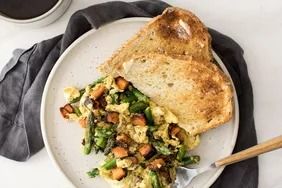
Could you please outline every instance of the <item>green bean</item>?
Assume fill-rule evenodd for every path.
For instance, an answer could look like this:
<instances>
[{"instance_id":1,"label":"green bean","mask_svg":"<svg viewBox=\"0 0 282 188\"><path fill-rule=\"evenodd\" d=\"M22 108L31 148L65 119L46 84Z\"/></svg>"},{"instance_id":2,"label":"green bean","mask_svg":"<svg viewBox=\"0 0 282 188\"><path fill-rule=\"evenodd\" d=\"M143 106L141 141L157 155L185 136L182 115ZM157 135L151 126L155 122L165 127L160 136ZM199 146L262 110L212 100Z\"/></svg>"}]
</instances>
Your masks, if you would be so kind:
<instances>
[{"instance_id":1,"label":"green bean","mask_svg":"<svg viewBox=\"0 0 282 188\"><path fill-rule=\"evenodd\" d=\"M149 126L153 126L154 125L154 121L151 109L150 107L147 107L144 112L146 118L149 125Z\"/></svg>"},{"instance_id":2,"label":"green bean","mask_svg":"<svg viewBox=\"0 0 282 188\"><path fill-rule=\"evenodd\" d=\"M97 168L92 169L91 171L87 172L87 173L90 178L94 178L99 175L99 169Z\"/></svg>"},{"instance_id":3,"label":"green bean","mask_svg":"<svg viewBox=\"0 0 282 188\"><path fill-rule=\"evenodd\" d=\"M115 167L116 167L116 159L113 159L106 161L106 163L101 167L107 170L109 170Z\"/></svg>"},{"instance_id":4,"label":"green bean","mask_svg":"<svg viewBox=\"0 0 282 188\"><path fill-rule=\"evenodd\" d=\"M129 107L129 111L132 113L142 113L148 106L148 104L142 101L137 101L139 102L136 102Z\"/></svg>"},{"instance_id":5,"label":"green bean","mask_svg":"<svg viewBox=\"0 0 282 188\"><path fill-rule=\"evenodd\" d=\"M179 149L178 153L177 154L177 160L181 162L182 160L185 156L187 152L187 150L185 146L183 144Z\"/></svg>"},{"instance_id":6,"label":"green bean","mask_svg":"<svg viewBox=\"0 0 282 188\"><path fill-rule=\"evenodd\" d=\"M153 171L150 171L149 174L150 180L153 188L162 188L161 184L158 177L157 173Z\"/></svg>"},{"instance_id":7,"label":"green bean","mask_svg":"<svg viewBox=\"0 0 282 188\"><path fill-rule=\"evenodd\" d=\"M200 159L200 156L196 155L195 156L191 156L185 157L182 159L182 165L184 166L192 164L196 164L199 163Z\"/></svg>"}]
</instances>

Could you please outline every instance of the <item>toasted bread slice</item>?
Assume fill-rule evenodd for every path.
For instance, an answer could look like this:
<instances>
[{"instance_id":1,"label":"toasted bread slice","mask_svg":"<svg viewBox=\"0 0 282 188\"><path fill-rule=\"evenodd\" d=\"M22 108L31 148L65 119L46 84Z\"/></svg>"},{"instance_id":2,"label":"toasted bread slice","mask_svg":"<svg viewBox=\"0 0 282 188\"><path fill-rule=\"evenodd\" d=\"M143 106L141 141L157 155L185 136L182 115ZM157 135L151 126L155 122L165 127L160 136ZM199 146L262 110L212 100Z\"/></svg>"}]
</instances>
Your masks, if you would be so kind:
<instances>
[{"instance_id":1,"label":"toasted bread slice","mask_svg":"<svg viewBox=\"0 0 282 188\"><path fill-rule=\"evenodd\" d=\"M232 102L232 92L230 80L224 74L213 62L213 57L211 51L211 38L206 28L198 18L190 12L179 8L172 7L166 9L162 15L156 17L144 27L106 62L99 67L100 72L105 75L122 76L158 104L169 109L178 116L180 126L193 135L199 134L217 126L221 125L231 119L233 107Z\"/></svg>"},{"instance_id":2,"label":"toasted bread slice","mask_svg":"<svg viewBox=\"0 0 282 188\"><path fill-rule=\"evenodd\" d=\"M125 61L129 60L133 55L153 53L164 54L181 59L188 59L192 56L194 60L198 60L201 62L209 62L213 61L213 57L211 53L211 38L206 27L203 24L194 14L186 10L180 9L181 8L169 7L161 15L156 17L146 25L131 39L125 44L107 61L99 67L100 71L105 74L110 74L114 75L117 67Z\"/></svg>"},{"instance_id":3,"label":"toasted bread slice","mask_svg":"<svg viewBox=\"0 0 282 188\"><path fill-rule=\"evenodd\" d=\"M233 104L232 105L233 98L230 80L226 76L216 65L210 63L210 65L195 60L191 57L186 60L175 59L168 56L157 54L149 54L135 57L128 61L123 63L123 65L119 67L117 73L129 81L153 101L162 106L166 107L174 113L179 119L179 125L189 133L195 135L216 127L230 120L232 116Z\"/></svg>"}]
</instances>

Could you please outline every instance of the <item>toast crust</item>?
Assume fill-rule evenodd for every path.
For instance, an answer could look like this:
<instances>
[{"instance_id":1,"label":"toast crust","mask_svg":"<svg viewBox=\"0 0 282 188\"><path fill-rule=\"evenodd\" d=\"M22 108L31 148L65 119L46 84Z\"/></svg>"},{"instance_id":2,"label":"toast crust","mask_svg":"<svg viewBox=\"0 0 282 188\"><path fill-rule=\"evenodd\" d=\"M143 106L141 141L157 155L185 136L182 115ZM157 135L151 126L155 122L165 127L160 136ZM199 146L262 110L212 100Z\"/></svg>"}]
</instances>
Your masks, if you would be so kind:
<instances>
[{"instance_id":1,"label":"toast crust","mask_svg":"<svg viewBox=\"0 0 282 188\"><path fill-rule=\"evenodd\" d=\"M153 53L168 55L175 58L187 60L192 56L194 59L206 62L213 62L213 57L211 51L211 38L206 27L204 25L194 14L189 11L179 8L173 7L169 7L160 15L154 18L139 31L134 37L129 40L119 49L104 63L99 68L100 72L106 75L109 74L115 75L115 71L114 67L118 67L123 62L129 60L133 55Z\"/></svg>"}]
</instances>

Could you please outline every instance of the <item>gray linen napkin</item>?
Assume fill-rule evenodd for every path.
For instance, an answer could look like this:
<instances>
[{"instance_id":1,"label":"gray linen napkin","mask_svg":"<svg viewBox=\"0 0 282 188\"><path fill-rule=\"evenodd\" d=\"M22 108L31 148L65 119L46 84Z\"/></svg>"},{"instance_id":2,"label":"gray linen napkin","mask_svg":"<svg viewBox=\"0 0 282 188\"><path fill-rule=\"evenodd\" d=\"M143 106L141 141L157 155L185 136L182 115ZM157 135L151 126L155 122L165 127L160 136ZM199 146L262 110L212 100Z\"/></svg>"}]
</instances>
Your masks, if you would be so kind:
<instances>
[{"instance_id":1,"label":"gray linen napkin","mask_svg":"<svg viewBox=\"0 0 282 188\"><path fill-rule=\"evenodd\" d=\"M130 17L153 17L160 14L169 5L161 1L154 0L150 1L140 1L129 3L119 1L111 2L95 5L77 12L72 16L64 34L56 37L36 44L28 50L15 50L12 58L3 69L0 75L0 155L16 161L24 161L41 149L44 145L42 138L40 127L40 106L43 89L49 74L56 61L59 57L71 43L86 32L93 28L98 28L106 23L123 18ZM239 45L230 38L214 30L210 29L209 31L212 37L212 46L216 53L220 56L232 77L238 95L240 112L240 125L238 137L234 152L240 151L257 143L253 114L253 96L251 83L247 71L247 66L243 57L243 51ZM227 167L219 178L212 187L221 188L240 188L238 187L255 188L258 184L258 162L256 157Z\"/></svg>"}]
</instances>

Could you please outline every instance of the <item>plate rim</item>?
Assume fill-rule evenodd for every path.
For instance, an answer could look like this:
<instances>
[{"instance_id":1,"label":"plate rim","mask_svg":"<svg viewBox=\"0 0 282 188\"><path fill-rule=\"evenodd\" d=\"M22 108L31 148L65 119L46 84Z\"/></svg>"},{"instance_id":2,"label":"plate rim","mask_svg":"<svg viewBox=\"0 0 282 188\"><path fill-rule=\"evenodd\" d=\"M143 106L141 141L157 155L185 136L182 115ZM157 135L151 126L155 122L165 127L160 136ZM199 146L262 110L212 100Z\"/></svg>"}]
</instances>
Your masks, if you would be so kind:
<instances>
[{"instance_id":1,"label":"plate rim","mask_svg":"<svg viewBox=\"0 0 282 188\"><path fill-rule=\"evenodd\" d=\"M49 157L54 165L58 170L73 187L76 187L70 177L66 174L61 166L56 159L54 155L48 140L47 131L47 127L45 123L45 111L47 96L50 86L50 85L57 70L65 58L73 48L83 41L89 36L95 33L99 28L98 29L92 29L85 33L74 41L62 54L58 59L55 64L48 76L43 92L42 97L40 109L40 118L41 130L43 141ZM231 145L230 150L227 151L230 155L234 149L236 142L238 134L239 124L239 107L237 93L230 75L222 61L216 53L212 50L213 55L216 60L220 65L224 72L230 78L233 89L233 97L234 103L233 107L234 113L234 124L235 126L231 140ZM148 22L153 18L143 17L133 17L131 18L125 18L115 21L106 24L100 27L101 28L107 25L117 24L127 22ZM204 186L209 187L216 181L224 169L226 167L221 167L217 169L217 170L207 182Z\"/></svg>"}]
</instances>

